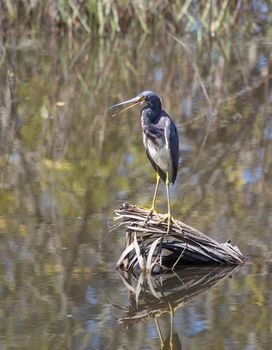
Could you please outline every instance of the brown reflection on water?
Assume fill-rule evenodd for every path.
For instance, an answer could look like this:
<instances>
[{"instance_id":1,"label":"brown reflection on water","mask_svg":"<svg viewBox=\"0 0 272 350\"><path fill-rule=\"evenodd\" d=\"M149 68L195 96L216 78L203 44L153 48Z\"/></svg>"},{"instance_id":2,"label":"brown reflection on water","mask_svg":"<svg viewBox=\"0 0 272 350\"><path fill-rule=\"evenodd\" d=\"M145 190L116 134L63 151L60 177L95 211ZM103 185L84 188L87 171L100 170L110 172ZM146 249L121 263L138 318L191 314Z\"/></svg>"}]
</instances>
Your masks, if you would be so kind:
<instances>
[{"instance_id":1,"label":"brown reflection on water","mask_svg":"<svg viewBox=\"0 0 272 350\"><path fill-rule=\"evenodd\" d=\"M152 319L155 323L160 341L160 349L166 349L177 350L182 348L180 336L178 331L174 329L173 320L176 311L190 302L198 296L214 286L220 281L232 276L240 267L225 267L185 266L177 271L155 276L140 274L140 275L124 272L120 272L120 276L128 292L129 305L120 307L120 311L121 315L117 322L129 326ZM169 323L167 324L164 319L162 328L159 322L163 314L169 314Z\"/></svg>"},{"instance_id":2,"label":"brown reflection on water","mask_svg":"<svg viewBox=\"0 0 272 350\"><path fill-rule=\"evenodd\" d=\"M143 344L156 348L158 336L150 323L127 330L117 324L111 305L122 301L127 296L114 268L123 245L123 234L108 234L108 220L114 208L124 201L146 205L150 203L154 187L154 173L143 150L137 110L113 120L107 108L115 102L134 96L143 89L153 89L162 96L165 108L175 118L181 137L181 164L177 184L172 192L174 214L193 226L221 241L232 240L247 255L254 258L254 264L246 266L231 279L199 297L175 315L174 322L186 349L217 349L236 344L240 349L249 345L265 349L271 342L271 236L272 170L271 47L269 39L257 40L254 36L246 42L217 42L197 44L190 37L183 39L192 54L190 59L179 43L164 34L162 36L135 38L128 36L114 41L83 38L70 42L64 37L30 38L6 37L0 69L0 102L1 106L0 149L0 246L1 343L6 348L106 348L115 349L121 345L137 349ZM160 191L159 209L166 210L165 194ZM199 76L208 92L210 105L204 95Z\"/></svg>"},{"instance_id":3,"label":"brown reflection on water","mask_svg":"<svg viewBox=\"0 0 272 350\"><path fill-rule=\"evenodd\" d=\"M157 275L145 274L142 273L139 275L132 273L120 271L120 276L129 294L130 304L126 311L119 319L120 323L132 324L136 322L144 321L150 318L158 317L165 312L174 311L192 300L197 296L215 285L221 280L237 271L239 267L198 266L185 266L175 271L169 271L166 273Z\"/></svg>"}]
</instances>

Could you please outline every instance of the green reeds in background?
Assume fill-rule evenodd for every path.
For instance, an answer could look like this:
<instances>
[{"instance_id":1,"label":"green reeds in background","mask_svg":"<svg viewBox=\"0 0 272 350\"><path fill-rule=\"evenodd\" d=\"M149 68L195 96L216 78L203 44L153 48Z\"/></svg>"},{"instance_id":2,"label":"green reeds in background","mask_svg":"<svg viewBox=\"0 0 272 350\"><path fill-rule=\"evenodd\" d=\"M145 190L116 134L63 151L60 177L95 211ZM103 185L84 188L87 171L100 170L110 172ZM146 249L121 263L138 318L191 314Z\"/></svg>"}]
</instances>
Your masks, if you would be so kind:
<instances>
[{"instance_id":1,"label":"green reeds in background","mask_svg":"<svg viewBox=\"0 0 272 350\"><path fill-rule=\"evenodd\" d=\"M175 31L184 32L195 32L199 40L204 34L215 35L229 35L237 30L246 33L257 32L261 30L270 30L272 7L271 1L253 0L249 1L233 0L214 0L204 1L182 0L169 1L165 0L140 0L136 1L130 0L39 0L32 1L25 0L2 0L0 6L0 31L27 29L36 32L47 29L54 30L68 31L72 33L79 31L104 35L113 35L119 32L125 33L131 30L140 30L147 33L159 27L171 28Z\"/></svg>"}]
</instances>

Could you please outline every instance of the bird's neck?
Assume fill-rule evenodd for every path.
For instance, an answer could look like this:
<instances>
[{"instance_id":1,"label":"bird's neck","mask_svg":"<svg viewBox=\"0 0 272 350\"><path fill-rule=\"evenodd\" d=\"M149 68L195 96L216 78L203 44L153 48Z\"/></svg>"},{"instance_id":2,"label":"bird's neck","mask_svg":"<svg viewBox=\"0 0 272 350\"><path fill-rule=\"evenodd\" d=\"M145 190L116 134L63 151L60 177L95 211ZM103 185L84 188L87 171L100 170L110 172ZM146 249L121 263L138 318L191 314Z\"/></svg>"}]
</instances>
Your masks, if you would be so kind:
<instances>
[{"instance_id":1,"label":"bird's neck","mask_svg":"<svg viewBox=\"0 0 272 350\"><path fill-rule=\"evenodd\" d=\"M148 107L143 108L142 113L143 116L144 114L144 117L149 119L151 121L149 122L155 123L159 120L161 113L161 108L157 107L158 108L151 108L147 106Z\"/></svg>"}]
</instances>

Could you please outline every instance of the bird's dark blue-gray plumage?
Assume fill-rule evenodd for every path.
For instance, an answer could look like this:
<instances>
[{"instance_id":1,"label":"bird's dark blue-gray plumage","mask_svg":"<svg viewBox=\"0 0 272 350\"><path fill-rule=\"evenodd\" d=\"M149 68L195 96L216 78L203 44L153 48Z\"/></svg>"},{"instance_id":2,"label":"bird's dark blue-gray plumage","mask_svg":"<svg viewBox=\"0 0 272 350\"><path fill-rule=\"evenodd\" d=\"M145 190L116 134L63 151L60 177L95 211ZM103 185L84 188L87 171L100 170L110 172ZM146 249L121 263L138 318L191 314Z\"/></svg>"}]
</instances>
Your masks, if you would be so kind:
<instances>
[{"instance_id":1,"label":"bird's dark blue-gray plumage","mask_svg":"<svg viewBox=\"0 0 272 350\"><path fill-rule=\"evenodd\" d=\"M155 204L160 178L165 182L166 186L168 209L168 213L164 220L168 221L167 230L167 234L169 233L171 222L173 222L179 227L171 214L169 187L169 183L174 184L177 174L179 159L179 141L177 129L172 119L162 108L162 103L160 97L151 91L144 91L137 96L129 100L117 104L111 107L116 107L121 105L130 104L130 105L114 115L117 115L137 105L141 104L141 123L143 134L143 141L146 151L148 157L157 174L157 181L151 208L147 216L146 221L147 223L149 217L155 212Z\"/></svg>"},{"instance_id":2,"label":"bird's dark blue-gray plumage","mask_svg":"<svg viewBox=\"0 0 272 350\"><path fill-rule=\"evenodd\" d=\"M138 95L144 97L145 102L141 111L141 121L143 133L143 140L147 155L153 167L157 171L164 183L166 180L168 170L170 183L174 184L177 174L179 159L179 141L177 129L172 119L161 107L161 100L154 92L146 91Z\"/></svg>"}]
</instances>

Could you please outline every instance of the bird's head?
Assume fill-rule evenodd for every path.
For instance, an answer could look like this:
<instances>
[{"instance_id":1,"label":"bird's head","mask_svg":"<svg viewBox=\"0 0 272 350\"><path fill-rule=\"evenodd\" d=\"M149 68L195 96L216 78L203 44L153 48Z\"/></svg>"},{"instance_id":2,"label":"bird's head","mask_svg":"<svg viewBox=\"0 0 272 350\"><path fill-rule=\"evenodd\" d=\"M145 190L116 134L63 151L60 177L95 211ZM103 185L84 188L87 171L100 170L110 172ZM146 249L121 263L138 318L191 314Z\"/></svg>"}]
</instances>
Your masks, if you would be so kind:
<instances>
[{"instance_id":1,"label":"bird's head","mask_svg":"<svg viewBox=\"0 0 272 350\"><path fill-rule=\"evenodd\" d=\"M161 103L161 98L153 92L151 91L143 91L135 97L126 101L114 105L110 108L113 108L127 104L131 104L129 106L123 109L117 113L112 116L114 116L118 115L127 110L137 105L141 105L143 109L147 108L151 108L153 110L161 110L161 106L162 102Z\"/></svg>"}]
</instances>

